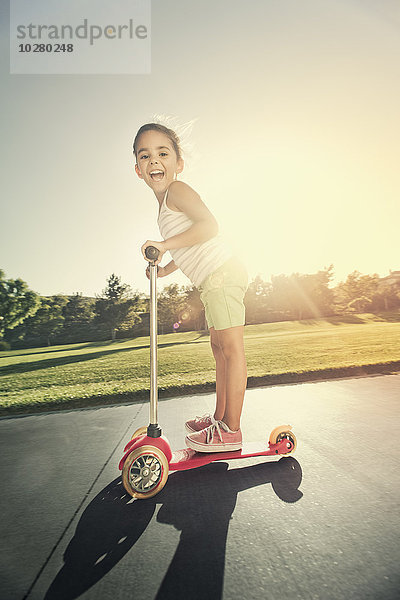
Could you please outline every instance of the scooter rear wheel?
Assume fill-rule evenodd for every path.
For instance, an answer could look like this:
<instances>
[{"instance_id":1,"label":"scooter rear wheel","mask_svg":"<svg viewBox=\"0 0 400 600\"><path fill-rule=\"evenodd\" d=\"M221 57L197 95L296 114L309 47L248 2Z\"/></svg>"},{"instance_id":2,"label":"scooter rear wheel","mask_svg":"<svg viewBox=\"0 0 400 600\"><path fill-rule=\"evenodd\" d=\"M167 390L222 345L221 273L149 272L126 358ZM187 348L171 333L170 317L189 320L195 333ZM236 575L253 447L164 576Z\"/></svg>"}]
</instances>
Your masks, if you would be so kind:
<instances>
[{"instance_id":1,"label":"scooter rear wheel","mask_svg":"<svg viewBox=\"0 0 400 600\"><path fill-rule=\"evenodd\" d=\"M296 449L297 445L297 441L296 437L292 431L287 431L279 434L276 439L276 444L284 439L287 439L293 446L288 452L283 455L284 456L288 456L294 453Z\"/></svg>"},{"instance_id":2,"label":"scooter rear wheel","mask_svg":"<svg viewBox=\"0 0 400 600\"><path fill-rule=\"evenodd\" d=\"M132 496L139 499L143 499L152 497L162 490L168 478L169 470L169 466L168 461L164 453L158 448L149 445L137 448L128 455L125 461L122 472L122 479L125 490Z\"/></svg>"}]
</instances>

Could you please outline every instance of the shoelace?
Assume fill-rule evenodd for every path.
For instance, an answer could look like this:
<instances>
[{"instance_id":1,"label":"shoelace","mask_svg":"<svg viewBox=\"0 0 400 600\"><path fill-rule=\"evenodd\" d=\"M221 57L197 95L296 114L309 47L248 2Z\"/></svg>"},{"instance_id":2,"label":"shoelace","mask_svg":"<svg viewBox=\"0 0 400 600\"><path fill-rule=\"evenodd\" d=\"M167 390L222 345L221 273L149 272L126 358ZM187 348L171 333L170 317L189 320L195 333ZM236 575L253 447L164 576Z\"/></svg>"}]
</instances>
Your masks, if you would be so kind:
<instances>
[{"instance_id":1,"label":"shoelace","mask_svg":"<svg viewBox=\"0 0 400 600\"><path fill-rule=\"evenodd\" d=\"M209 414L206 414L202 416L196 416L195 418L195 422L199 422L210 419L212 423L214 421L213 417Z\"/></svg>"},{"instance_id":2,"label":"shoelace","mask_svg":"<svg viewBox=\"0 0 400 600\"><path fill-rule=\"evenodd\" d=\"M215 432L217 433L221 442L223 443L223 441L220 426L218 421L214 421L216 422L214 423L206 429L207 434L206 435L206 442L207 444L211 442Z\"/></svg>"}]
</instances>

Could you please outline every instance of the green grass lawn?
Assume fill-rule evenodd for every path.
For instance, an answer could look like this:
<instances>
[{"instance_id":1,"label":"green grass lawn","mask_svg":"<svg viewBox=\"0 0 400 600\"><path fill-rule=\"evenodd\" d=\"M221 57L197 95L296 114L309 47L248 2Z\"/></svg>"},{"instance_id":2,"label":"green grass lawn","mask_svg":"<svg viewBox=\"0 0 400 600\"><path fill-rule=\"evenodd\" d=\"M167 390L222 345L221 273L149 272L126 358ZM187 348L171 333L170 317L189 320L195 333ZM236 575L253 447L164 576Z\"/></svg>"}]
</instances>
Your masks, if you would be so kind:
<instances>
[{"instance_id":1,"label":"green grass lawn","mask_svg":"<svg viewBox=\"0 0 400 600\"><path fill-rule=\"evenodd\" d=\"M135 338L134 340L98 342L0 352L0 414L38 410L112 403L148 397L149 381L149 337ZM395 318L366 314L343 319L336 317L328 320L294 321L245 326L245 344L249 381L253 378L262 378L263 383L276 382L280 375L293 374L294 378L303 374L331 369L343 369L365 365L384 364L400 361L400 315ZM193 391L202 386L204 390L211 389L215 380L215 367L208 336L199 332L160 334L158 356L159 375L158 380L160 395Z\"/></svg>"}]
</instances>

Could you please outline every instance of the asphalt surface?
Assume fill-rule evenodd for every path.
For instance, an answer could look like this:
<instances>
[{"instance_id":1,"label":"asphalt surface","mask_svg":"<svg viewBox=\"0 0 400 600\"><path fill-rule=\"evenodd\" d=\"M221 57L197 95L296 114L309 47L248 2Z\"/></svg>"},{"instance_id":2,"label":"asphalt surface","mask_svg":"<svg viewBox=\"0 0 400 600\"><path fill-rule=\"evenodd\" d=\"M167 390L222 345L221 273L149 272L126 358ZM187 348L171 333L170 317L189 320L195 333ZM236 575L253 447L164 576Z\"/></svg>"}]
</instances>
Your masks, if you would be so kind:
<instances>
[{"instance_id":1,"label":"asphalt surface","mask_svg":"<svg viewBox=\"0 0 400 600\"><path fill-rule=\"evenodd\" d=\"M358 378L247 390L242 426L246 441L265 439L275 425L291 423L299 444L294 456L270 463L258 458L216 463L195 470L170 474L166 487L151 500L133 500L123 489L117 467L124 446L135 429L148 423L148 404L140 404L21 417L0 420L0 474L2 482L0 540L1 552L0 599L141 599L208 600L290 598L295 599L398 599L400 587L399 453L400 424L400 374ZM184 447L184 420L213 410L213 393L160 401L159 420L173 448Z\"/></svg>"}]
</instances>

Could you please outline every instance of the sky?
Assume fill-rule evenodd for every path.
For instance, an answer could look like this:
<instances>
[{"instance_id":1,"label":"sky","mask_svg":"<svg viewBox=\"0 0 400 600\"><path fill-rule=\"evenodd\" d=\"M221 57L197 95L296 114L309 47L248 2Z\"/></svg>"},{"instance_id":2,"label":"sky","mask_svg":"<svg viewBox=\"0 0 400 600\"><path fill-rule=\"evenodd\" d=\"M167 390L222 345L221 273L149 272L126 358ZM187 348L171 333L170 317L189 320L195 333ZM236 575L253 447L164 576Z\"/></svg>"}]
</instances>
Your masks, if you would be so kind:
<instances>
[{"instance_id":1,"label":"sky","mask_svg":"<svg viewBox=\"0 0 400 600\"><path fill-rule=\"evenodd\" d=\"M156 114L172 116L177 124L194 123L184 145L190 147L181 179L193 187L218 220L221 235L247 267L251 280L258 274L268 281L274 274L312 273L334 264L334 283L340 282L353 270L383 276L400 269L399 216L400 169L400 4L393 0L283 0L221 1L153 0L151 4L151 74L138 75L9 75L9 9L6 0L0 0L1 39L0 78L1 89L0 266L9 278L22 278L37 294L100 294L112 272L137 291L148 293L149 286L140 247L147 239L161 240L157 225L158 203L153 193L135 174L131 145L137 129ZM189 279L179 271L159 280L159 289L169 284L190 285ZM166 252L163 265L172 258Z\"/></svg>"}]
</instances>

